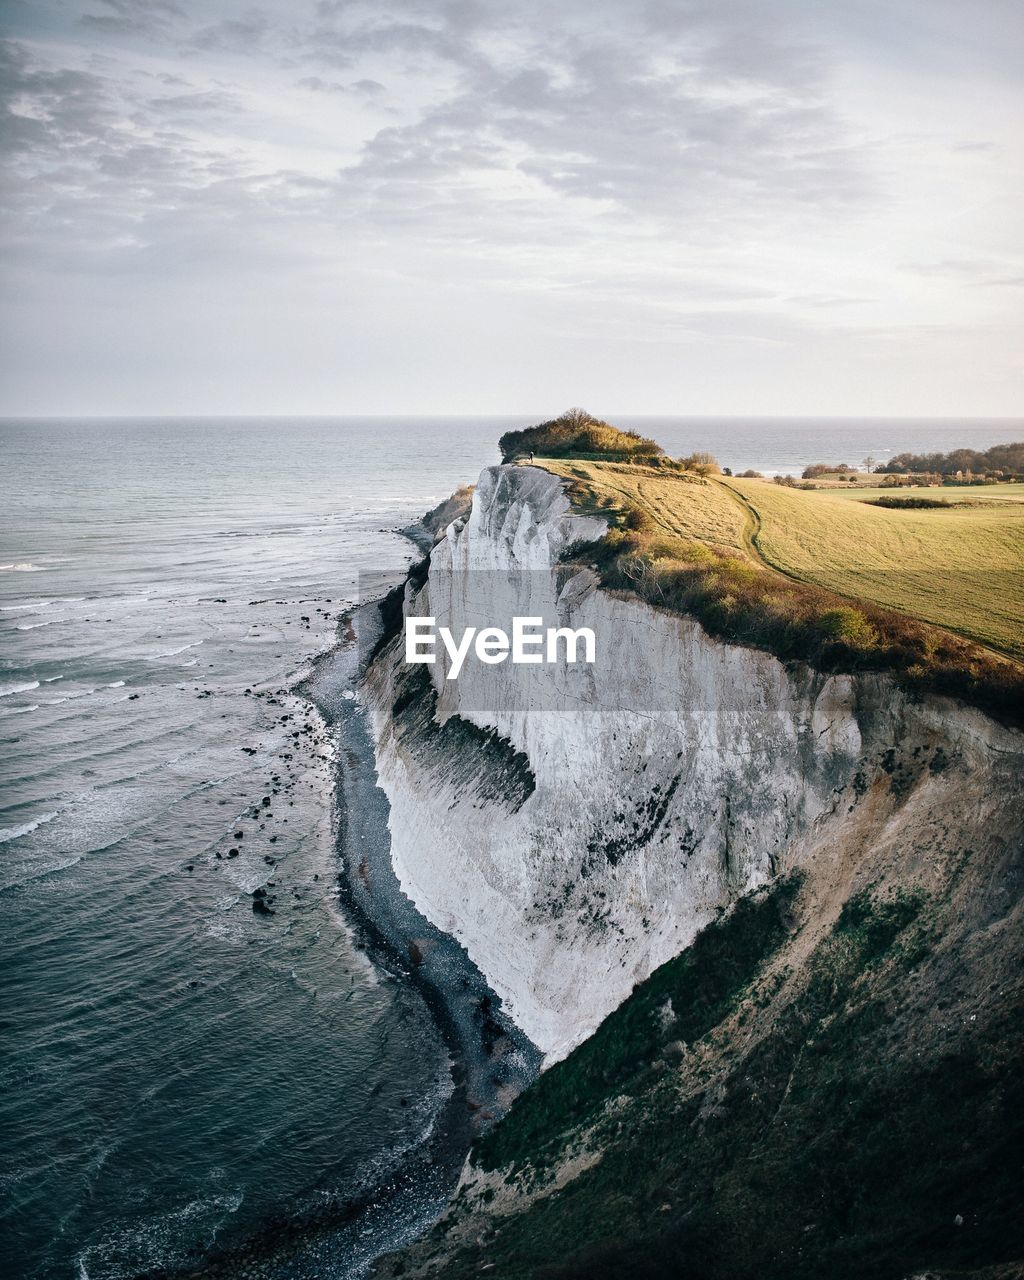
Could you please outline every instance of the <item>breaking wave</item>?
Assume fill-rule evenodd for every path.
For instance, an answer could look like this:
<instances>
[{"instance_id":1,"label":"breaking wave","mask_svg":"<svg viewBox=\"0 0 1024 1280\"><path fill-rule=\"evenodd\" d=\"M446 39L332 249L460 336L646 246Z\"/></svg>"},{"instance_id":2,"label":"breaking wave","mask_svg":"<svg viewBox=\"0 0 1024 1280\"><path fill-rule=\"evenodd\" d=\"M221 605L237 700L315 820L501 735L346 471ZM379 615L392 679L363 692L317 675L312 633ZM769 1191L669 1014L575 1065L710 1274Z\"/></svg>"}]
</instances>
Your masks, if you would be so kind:
<instances>
[{"instance_id":1,"label":"breaking wave","mask_svg":"<svg viewBox=\"0 0 1024 1280\"><path fill-rule=\"evenodd\" d=\"M6 843L26 835L58 816L58 810L41 815L37 818L19 826L0 829L0 843Z\"/></svg>"}]
</instances>

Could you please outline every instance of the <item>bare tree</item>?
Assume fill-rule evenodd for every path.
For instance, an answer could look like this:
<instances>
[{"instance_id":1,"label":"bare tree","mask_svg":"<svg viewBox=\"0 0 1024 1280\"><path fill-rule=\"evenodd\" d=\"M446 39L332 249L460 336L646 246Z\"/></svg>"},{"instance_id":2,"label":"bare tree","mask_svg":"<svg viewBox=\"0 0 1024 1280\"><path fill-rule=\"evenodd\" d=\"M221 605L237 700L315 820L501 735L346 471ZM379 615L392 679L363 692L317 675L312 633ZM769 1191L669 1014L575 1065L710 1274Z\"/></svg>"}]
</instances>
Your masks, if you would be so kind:
<instances>
[{"instance_id":1,"label":"bare tree","mask_svg":"<svg viewBox=\"0 0 1024 1280\"><path fill-rule=\"evenodd\" d=\"M635 584L637 593L648 598L652 595L663 596L663 590L650 559L643 555L636 555L626 559L620 564L625 577Z\"/></svg>"},{"instance_id":2,"label":"bare tree","mask_svg":"<svg viewBox=\"0 0 1024 1280\"><path fill-rule=\"evenodd\" d=\"M581 407L571 407L563 413L557 421L571 427L578 428L583 428L594 425L602 425L598 419Z\"/></svg>"}]
</instances>

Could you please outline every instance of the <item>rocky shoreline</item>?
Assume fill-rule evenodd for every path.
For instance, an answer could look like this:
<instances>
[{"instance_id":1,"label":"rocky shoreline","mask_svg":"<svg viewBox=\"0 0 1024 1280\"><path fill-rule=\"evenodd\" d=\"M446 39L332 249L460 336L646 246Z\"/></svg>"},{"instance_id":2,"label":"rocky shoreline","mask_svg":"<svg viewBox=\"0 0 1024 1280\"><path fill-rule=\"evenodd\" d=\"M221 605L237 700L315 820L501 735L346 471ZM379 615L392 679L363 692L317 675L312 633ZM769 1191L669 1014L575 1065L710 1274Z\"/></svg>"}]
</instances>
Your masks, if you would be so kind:
<instances>
[{"instance_id":1,"label":"rocky shoreline","mask_svg":"<svg viewBox=\"0 0 1024 1280\"><path fill-rule=\"evenodd\" d=\"M541 1054L503 1011L499 1000L459 942L427 921L402 890L391 863L387 799L377 786L374 750L362 703L354 695L359 659L373 648L381 624L376 602L354 612L346 644L323 658L306 689L323 716L339 733L339 816L338 847L341 864L338 886L346 914L377 969L410 983L424 1000L438 1024L450 1052L456 1093L462 1092L470 1137L507 1109L511 1101L538 1073Z\"/></svg>"},{"instance_id":2,"label":"rocky shoreline","mask_svg":"<svg viewBox=\"0 0 1024 1280\"><path fill-rule=\"evenodd\" d=\"M360 1193L344 1198L324 1195L312 1210L281 1215L243 1243L207 1253L193 1269L151 1272L138 1280L163 1280L217 1276L261 1280L310 1280L314 1277L354 1280L370 1275L375 1260L411 1243L441 1216L457 1183L472 1140L498 1118L539 1072L541 1054L501 1010L500 1002L461 946L425 919L402 892L390 861L387 800L377 786L373 748L358 695L361 659L371 650L380 621L379 607L371 601L339 619L339 644L316 660L310 675L295 691L312 702L334 736L337 749L336 845L339 864L335 895L349 930L382 981L402 984L441 1039L448 1054L449 1079L438 1079L438 1107L423 1138Z\"/></svg>"}]
</instances>

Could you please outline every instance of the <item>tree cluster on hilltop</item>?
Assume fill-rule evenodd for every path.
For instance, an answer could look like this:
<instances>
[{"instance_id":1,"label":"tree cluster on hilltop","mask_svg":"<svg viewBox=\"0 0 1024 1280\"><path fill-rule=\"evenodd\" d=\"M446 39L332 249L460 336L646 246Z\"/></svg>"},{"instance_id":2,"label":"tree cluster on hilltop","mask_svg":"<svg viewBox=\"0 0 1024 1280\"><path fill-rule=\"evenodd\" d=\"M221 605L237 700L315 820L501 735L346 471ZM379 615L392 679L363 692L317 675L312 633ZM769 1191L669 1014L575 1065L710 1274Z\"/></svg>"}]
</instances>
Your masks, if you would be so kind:
<instances>
[{"instance_id":1,"label":"tree cluster on hilltop","mask_svg":"<svg viewBox=\"0 0 1024 1280\"><path fill-rule=\"evenodd\" d=\"M932 473L940 475L954 475L959 472L986 475L997 473L1005 475L1024 475L1024 441L997 445L982 451L964 448L945 453L914 454L909 452L894 455L891 459L875 468L876 473Z\"/></svg>"},{"instance_id":2,"label":"tree cluster on hilltop","mask_svg":"<svg viewBox=\"0 0 1024 1280\"><path fill-rule=\"evenodd\" d=\"M649 458L662 455L664 451L657 443L632 431L619 429L580 408L572 408L556 418L532 427L506 433L498 440L503 462L532 453L550 457L593 455L623 459Z\"/></svg>"}]
</instances>

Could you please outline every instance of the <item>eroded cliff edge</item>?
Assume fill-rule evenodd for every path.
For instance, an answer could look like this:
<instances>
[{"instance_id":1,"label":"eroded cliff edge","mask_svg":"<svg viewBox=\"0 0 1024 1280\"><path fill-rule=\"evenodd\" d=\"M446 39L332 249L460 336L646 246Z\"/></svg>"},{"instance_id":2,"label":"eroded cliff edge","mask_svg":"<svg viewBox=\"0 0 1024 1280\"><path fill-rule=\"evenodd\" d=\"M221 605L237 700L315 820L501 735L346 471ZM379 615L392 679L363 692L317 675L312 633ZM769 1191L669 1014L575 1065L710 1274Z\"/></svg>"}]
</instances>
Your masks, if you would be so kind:
<instances>
[{"instance_id":1,"label":"eroded cliff edge","mask_svg":"<svg viewBox=\"0 0 1024 1280\"><path fill-rule=\"evenodd\" d=\"M482 472L470 513L450 524L432 550L427 572L411 576L405 588L405 613L435 617L456 632L530 615L596 632L599 660L592 666L468 665L457 681L446 680L446 664L409 668L397 635L376 655L363 686L374 729L379 780L390 801L393 861L402 886L423 913L462 942L516 1021L553 1063L586 1039L641 981L690 944L700 929L741 896L821 854L920 860L922 829L951 831L964 847L995 837L1011 839L1020 817L1010 809L1023 777L1021 736L973 710L937 697L914 700L885 674L825 675L762 651L713 640L693 621L599 589L594 572L562 563L566 549L601 535L602 521L574 514L559 479L538 468L501 466Z\"/></svg>"}]
</instances>

